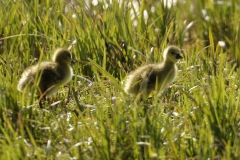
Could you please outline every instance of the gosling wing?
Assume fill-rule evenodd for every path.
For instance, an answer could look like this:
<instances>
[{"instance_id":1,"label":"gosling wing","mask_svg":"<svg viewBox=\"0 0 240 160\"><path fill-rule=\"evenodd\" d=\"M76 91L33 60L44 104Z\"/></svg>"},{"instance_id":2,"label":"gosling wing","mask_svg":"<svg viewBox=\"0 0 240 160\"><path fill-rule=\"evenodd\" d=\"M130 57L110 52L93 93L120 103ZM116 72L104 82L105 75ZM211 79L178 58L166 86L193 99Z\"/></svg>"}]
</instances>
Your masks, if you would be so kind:
<instances>
[{"instance_id":1,"label":"gosling wing","mask_svg":"<svg viewBox=\"0 0 240 160\"><path fill-rule=\"evenodd\" d=\"M135 94L135 95L138 94L139 91L141 87L141 85L143 82L144 77L147 77L145 76L146 74L146 70L147 66L143 66L132 72L131 72L127 78L125 89L128 93Z\"/></svg>"},{"instance_id":2,"label":"gosling wing","mask_svg":"<svg viewBox=\"0 0 240 160\"><path fill-rule=\"evenodd\" d=\"M44 69L41 69L40 72L41 80L40 78L39 88L40 88L42 93L51 88L52 87L57 86L58 84L62 79L62 78L53 66L47 66L49 67L44 67Z\"/></svg>"}]
</instances>

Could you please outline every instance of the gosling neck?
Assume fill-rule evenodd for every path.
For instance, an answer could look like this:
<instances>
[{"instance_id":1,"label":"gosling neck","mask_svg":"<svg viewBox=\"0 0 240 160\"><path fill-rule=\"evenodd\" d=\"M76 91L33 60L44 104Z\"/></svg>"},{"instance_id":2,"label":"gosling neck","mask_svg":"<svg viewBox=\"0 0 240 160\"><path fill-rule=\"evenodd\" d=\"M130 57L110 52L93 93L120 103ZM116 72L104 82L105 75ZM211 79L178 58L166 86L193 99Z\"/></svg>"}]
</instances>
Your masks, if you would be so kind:
<instances>
[{"instance_id":1,"label":"gosling neck","mask_svg":"<svg viewBox=\"0 0 240 160\"><path fill-rule=\"evenodd\" d=\"M164 59L164 63L163 61L164 65L168 66L173 65L175 65L175 62L173 62L170 60L166 59L165 61Z\"/></svg>"}]
</instances>

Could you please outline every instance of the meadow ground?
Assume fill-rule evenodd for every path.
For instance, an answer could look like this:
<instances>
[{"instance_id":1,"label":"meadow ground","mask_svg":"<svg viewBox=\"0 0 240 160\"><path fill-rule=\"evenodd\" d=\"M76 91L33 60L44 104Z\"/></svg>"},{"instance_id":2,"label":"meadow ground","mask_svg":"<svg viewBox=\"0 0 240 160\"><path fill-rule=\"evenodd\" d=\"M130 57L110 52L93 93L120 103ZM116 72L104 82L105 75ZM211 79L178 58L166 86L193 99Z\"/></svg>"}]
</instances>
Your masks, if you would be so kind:
<instances>
[{"instance_id":1,"label":"meadow ground","mask_svg":"<svg viewBox=\"0 0 240 160\"><path fill-rule=\"evenodd\" d=\"M0 0L0 7L0 118L0 159L99 159L129 159L133 160L154 159L240 159L240 82L239 77L240 51L240 2L233 0L220 1L216 0L180 1L170 8L159 1L135 1L127 0L120 3L107 1L96 1L87 5L83 0L61 1L10 1ZM50 59L53 52L58 47L69 48L75 61L72 65L75 75L69 84L61 88L51 101L45 103L43 109L39 108L37 100L33 90L29 93L19 93L16 88L20 75L26 67L44 59ZM177 80L165 90L160 98L154 95L146 102L134 103L132 98L124 93L122 83L126 74L140 65L162 61L162 51L169 44L174 44L184 49L184 60L177 64L180 70Z\"/></svg>"}]
</instances>

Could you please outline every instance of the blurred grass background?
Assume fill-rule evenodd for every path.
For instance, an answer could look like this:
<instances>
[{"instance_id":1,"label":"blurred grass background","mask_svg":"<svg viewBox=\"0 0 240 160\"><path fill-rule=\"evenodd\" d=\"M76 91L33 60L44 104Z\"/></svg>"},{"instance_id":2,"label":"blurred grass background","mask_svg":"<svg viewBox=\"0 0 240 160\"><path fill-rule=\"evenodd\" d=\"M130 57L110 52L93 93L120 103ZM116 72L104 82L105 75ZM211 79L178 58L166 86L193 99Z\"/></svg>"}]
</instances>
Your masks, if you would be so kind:
<instances>
[{"instance_id":1,"label":"blurred grass background","mask_svg":"<svg viewBox=\"0 0 240 160\"><path fill-rule=\"evenodd\" d=\"M109 159L240 159L240 107L239 96L240 32L240 2L233 0L191 0L179 1L170 6L162 1L146 0L106 1L84 1L80 0L52 1L10 1L0 0L0 75L0 142L0 159ZM155 63L162 60L162 51L169 44L174 44L184 49L184 60L178 64L180 71L177 80L163 94L160 98L154 97L146 104L134 104L132 99L123 92L122 82L127 73L139 66L148 63ZM51 59L52 52L59 47L69 48L73 55L75 62L72 66L75 74L70 84L61 88L51 104L46 103L44 109L40 109L34 94L22 94L17 91L16 86L21 74L26 67L42 60Z\"/></svg>"}]
</instances>

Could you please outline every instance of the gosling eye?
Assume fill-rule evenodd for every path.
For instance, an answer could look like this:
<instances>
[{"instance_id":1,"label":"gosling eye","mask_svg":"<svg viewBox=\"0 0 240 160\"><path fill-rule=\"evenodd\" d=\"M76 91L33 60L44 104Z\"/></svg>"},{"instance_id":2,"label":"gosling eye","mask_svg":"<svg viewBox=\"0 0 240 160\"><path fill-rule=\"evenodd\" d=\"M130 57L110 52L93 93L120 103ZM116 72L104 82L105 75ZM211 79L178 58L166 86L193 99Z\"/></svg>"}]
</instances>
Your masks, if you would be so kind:
<instances>
[{"instance_id":1,"label":"gosling eye","mask_svg":"<svg viewBox=\"0 0 240 160\"><path fill-rule=\"evenodd\" d=\"M71 55L69 54L66 55L67 58L71 58Z\"/></svg>"},{"instance_id":2,"label":"gosling eye","mask_svg":"<svg viewBox=\"0 0 240 160\"><path fill-rule=\"evenodd\" d=\"M172 51L171 54L174 55L175 53L176 52Z\"/></svg>"}]
</instances>

